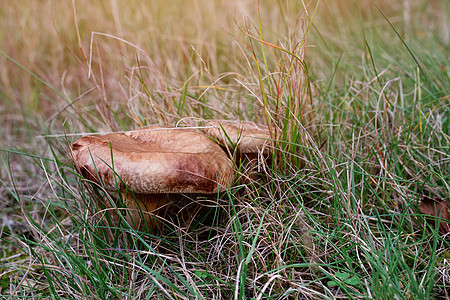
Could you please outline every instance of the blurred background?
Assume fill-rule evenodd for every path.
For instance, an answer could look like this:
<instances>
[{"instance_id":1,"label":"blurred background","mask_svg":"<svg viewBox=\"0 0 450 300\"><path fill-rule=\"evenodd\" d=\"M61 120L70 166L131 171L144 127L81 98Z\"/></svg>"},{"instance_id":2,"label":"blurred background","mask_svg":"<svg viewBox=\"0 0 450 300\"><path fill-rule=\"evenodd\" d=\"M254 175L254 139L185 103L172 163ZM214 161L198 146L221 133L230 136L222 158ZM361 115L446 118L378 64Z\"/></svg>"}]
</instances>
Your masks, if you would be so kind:
<instances>
[{"instance_id":1,"label":"blurred background","mask_svg":"<svg viewBox=\"0 0 450 300\"><path fill-rule=\"evenodd\" d=\"M165 101L178 97L187 80L202 93L205 87L216 81L216 85L226 85L234 82L233 76L247 76L252 65L249 39L244 35L247 31L258 34L259 30L266 41L291 50L303 37L306 20L314 15L317 2L313 1L199 1L149 1L141 2L113 0L107 1L10 1L2 0L0 15L0 82L0 110L2 143L10 144L15 139L26 136L25 129L41 131L48 126L49 117L65 109L57 118L74 117L74 113L88 115L99 100L120 115L134 105L131 89L136 88L136 78L143 80L149 90L163 92ZM400 1L348 1L321 1L306 39L306 57L312 79L321 82L331 79L337 60L342 67L358 68L369 44L373 52L383 51L382 58L394 63L409 54L378 9L383 12L406 42L422 43L423 48L437 47L448 48L449 32L447 1L404 0ZM333 79L343 85L342 72L335 72ZM234 88L233 95L226 94L219 96L230 101L238 94ZM105 119L107 108L98 107ZM105 127L112 126L108 120L96 120L109 124ZM101 89L89 92L97 84Z\"/></svg>"}]
</instances>

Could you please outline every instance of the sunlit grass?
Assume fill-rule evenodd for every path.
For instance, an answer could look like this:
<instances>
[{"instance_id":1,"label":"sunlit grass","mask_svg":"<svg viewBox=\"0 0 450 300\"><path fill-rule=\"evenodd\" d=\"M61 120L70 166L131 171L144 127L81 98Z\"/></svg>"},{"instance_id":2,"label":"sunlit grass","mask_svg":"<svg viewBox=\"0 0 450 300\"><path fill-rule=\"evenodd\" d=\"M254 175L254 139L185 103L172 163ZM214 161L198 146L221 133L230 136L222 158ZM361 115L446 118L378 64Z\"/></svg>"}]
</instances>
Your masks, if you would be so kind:
<instances>
[{"instance_id":1,"label":"sunlit grass","mask_svg":"<svg viewBox=\"0 0 450 300\"><path fill-rule=\"evenodd\" d=\"M416 205L424 195L437 200L449 201L449 103L448 26L449 6L443 2L405 1L399 3L381 2L378 7L370 1L335 1L323 3L263 2L192 1L176 5L166 2L126 2L52 1L44 5L27 1L15 1L1 10L0 57L0 111L1 123L0 181L0 294L13 297L57 298L270 299L327 298L424 299L449 297L449 239L419 213ZM72 142L82 134L128 130L151 124L196 126L200 120L215 118L249 120L270 125L278 149L268 163L260 166L261 179L252 183L245 179L246 165L236 166L243 175L228 192L218 196L191 198L204 206L189 227L174 216L167 216L162 233L136 231L126 220L119 195L110 195L85 182L75 171L68 152ZM119 217L111 207L117 206L122 213Z\"/></svg>"}]
</instances>

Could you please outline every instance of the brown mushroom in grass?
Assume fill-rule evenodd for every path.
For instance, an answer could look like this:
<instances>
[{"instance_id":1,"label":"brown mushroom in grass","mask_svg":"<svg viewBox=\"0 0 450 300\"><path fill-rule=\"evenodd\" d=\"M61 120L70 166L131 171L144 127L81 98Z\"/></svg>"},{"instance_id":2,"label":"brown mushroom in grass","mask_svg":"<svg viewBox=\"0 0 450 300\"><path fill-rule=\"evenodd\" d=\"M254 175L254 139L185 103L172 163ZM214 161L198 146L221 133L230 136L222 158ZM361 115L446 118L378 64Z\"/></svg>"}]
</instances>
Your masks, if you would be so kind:
<instances>
[{"instance_id":1,"label":"brown mushroom in grass","mask_svg":"<svg viewBox=\"0 0 450 300\"><path fill-rule=\"evenodd\" d=\"M235 146L236 149L241 156L248 160L250 169L254 169L258 162L258 158L261 153L263 157L268 157L272 151L273 145L271 138L271 134L268 126L262 125L247 121L217 120L208 120L204 129L204 133L214 138L228 150L233 150ZM254 179L255 176L250 176Z\"/></svg>"},{"instance_id":2,"label":"brown mushroom in grass","mask_svg":"<svg viewBox=\"0 0 450 300\"><path fill-rule=\"evenodd\" d=\"M150 227L154 227L157 223L152 215L163 205L167 203L167 194L211 194L222 192L231 186L234 176L233 164L221 148L202 133L191 129L173 128L166 128L155 126L130 132L84 137L75 142L72 147L73 160L78 171L86 178L105 187L106 191L113 192L118 190L125 195L125 205L130 211L128 221L134 223L136 228L144 228L144 220ZM126 193L127 187L134 193ZM144 216L142 220L140 210Z\"/></svg>"}]
</instances>

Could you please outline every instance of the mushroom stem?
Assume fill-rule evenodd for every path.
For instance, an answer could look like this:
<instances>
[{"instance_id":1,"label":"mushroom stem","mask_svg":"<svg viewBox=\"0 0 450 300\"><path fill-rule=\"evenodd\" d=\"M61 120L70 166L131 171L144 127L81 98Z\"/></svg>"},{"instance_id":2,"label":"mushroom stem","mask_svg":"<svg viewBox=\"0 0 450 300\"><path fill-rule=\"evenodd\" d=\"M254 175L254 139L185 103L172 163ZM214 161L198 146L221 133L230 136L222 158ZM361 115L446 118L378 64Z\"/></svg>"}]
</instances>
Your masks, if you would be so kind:
<instances>
[{"instance_id":1,"label":"mushroom stem","mask_svg":"<svg viewBox=\"0 0 450 300\"><path fill-rule=\"evenodd\" d=\"M158 212L168 203L166 194L155 194L123 193L123 196L125 200L125 205L128 211L127 214L127 219L128 223L138 230L145 229L145 225L147 225L147 228L152 229L159 228L160 223L155 215L159 214Z\"/></svg>"}]
</instances>

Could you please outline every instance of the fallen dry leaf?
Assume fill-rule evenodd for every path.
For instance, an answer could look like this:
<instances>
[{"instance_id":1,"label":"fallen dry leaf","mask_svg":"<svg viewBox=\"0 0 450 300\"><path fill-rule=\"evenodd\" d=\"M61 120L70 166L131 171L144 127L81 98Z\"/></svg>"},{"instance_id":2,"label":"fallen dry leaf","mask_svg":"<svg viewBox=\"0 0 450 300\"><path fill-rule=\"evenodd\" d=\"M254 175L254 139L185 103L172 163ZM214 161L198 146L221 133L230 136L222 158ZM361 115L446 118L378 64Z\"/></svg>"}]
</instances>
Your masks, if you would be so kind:
<instances>
[{"instance_id":1,"label":"fallen dry leaf","mask_svg":"<svg viewBox=\"0 0 450 300\"><path fill-rule=\"evenodd\" d=\"M450 232L450 225L443 220L449 220L448 211L448 206L447 201L443 200L435 200L428 197L424 196L419 204L419 211L423 214L430 216L427 220L433 225L435 226L436 219L439 223L439 230L441 234L445 234ZM438 220L434 217L441 218L441 220Z\"/></svg>"}]
</instances>

